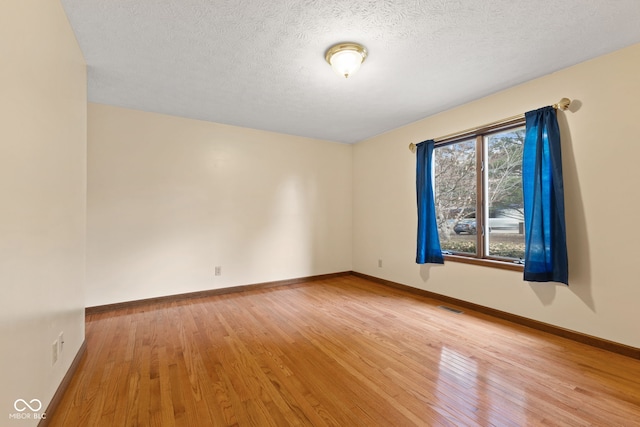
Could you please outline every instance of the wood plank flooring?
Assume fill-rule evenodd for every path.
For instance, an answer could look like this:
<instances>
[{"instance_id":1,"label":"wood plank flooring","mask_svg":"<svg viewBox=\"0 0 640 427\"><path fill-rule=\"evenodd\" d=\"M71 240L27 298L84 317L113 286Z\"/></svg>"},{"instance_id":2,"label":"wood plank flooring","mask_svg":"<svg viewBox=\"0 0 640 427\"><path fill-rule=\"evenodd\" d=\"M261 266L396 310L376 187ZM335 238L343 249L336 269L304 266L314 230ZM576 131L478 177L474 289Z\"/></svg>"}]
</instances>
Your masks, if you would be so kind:
<instances>
[{"instance_id":1,"label":"wood plank flooring","mask_svg":"<svg viewBox=\"0 0 640 427\"><path fill-rule=\"evenodd\" d=\"M304 284L151 305L90 315L86 324L87 352L50 422L51 426L465 426L640 426L640 361L469 311L457 315L437 307L441 303L352 276L346 276Z\"/></svg>"}]
</instances>

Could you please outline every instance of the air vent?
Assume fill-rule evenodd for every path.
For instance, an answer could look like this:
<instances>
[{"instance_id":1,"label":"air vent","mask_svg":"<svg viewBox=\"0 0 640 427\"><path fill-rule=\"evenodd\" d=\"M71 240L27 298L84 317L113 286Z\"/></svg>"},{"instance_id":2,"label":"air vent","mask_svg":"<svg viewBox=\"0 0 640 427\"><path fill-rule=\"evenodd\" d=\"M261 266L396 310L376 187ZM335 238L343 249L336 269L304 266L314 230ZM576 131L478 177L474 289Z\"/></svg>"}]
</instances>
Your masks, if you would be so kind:
<instances>
[{"instance_id":1,"label":"air vent","mask_svg":"<svg viewBox=\"0 0 640 427\"><path fill-rule=\"evenodd\" d=\"M463 311L449 307L445 306L440 305L442 306L438 306L438 308L458 314L462 314L463 312Z\"/></svg>"}]
</instances>

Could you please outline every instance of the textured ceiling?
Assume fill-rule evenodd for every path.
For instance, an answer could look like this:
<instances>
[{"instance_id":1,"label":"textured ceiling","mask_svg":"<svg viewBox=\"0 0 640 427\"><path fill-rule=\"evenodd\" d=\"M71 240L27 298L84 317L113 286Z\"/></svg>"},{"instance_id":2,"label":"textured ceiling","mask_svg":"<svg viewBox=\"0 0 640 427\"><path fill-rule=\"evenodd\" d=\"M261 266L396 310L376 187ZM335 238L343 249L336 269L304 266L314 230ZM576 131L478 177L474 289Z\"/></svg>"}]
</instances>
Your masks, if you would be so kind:
<instances>
[{"instance_id":1,"label":"textured ceiling","mask_svg":"<svg viewBox=\"0 0 640 427\"><path fill-rule=\"evenodd\" d=\"M640 41L640 0L485 0L369 0L365 1L311 0L61 0L88 64L89 101L302 136L353 143L514 85ZM368 47L369 56L358 73L347 80L335 75L323 58L327 47L340 41L357 41Z\"/></svg>"}]
</instances>

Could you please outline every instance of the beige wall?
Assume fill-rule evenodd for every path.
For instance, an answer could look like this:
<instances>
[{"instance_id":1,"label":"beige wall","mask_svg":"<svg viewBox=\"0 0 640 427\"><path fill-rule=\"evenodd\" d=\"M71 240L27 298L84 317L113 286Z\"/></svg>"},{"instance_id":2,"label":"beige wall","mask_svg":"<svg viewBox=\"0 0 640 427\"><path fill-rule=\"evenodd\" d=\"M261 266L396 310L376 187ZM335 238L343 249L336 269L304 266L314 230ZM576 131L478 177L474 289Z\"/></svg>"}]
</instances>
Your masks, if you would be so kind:
<instances>
[{"instance_id":1,"label":"beige wall","mask_svg":"<svg viewBox=\"0 0 640 427\"><path fill-rule=\"evenodd\" d=\"M638 121L640 89L640 44L529 82L357 144L354 149L354 270L479 304L640 348L640 283L636 264L640 258L640 235L635 227L640 209L640 150ZM524 282L520 273L450 262L443 266L419 266L415 264L416 203L415 198L415 156L406 148L409 144L489 122L557 102L562 96L574 99L571 110L560 115L562 135L570 277L570 286ZM383 268L378 268L377 259L383 259Z\"/></svg>"},{"instance_id":2,"label":"beige wall","mask_svg":"<svg viewBox=\"0 0 640 427\"><path fill-rule=\"evenodd\" d=\"M0 359L0 424L28 426L38 424L33 417L19 421L10 419L16 399L40 399L45 409L84 339L84 301L83 297L86 187L86 65L59 1L20 0L1 2L0 9L0 197ZM62 330L65 337L64 349L57 363L52 366L52 344Z\"/></svg>"},{"instance_id":3,"label":"beige wall","mask_svg":"<svg viewBox=\"0 0 640 427\"><path fill-rule=\"evenodd\" d=\"M351 270L352 148L346 145L89 103L88 118L88 224L86 305L91 306L161 296ZM214 266L222 266L222 275L214 276Z\"/></svg>"}]
</instances>

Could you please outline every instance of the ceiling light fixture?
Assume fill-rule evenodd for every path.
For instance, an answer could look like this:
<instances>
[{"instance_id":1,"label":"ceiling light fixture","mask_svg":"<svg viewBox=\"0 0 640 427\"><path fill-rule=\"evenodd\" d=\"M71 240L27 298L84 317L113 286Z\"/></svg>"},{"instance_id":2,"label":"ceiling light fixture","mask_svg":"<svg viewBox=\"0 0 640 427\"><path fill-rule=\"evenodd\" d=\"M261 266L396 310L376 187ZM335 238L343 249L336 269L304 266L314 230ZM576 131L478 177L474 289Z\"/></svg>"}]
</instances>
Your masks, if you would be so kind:
<instances>
[{"instance_id":1,"label":"ceiling light fixture","mask_svg":"<svg viewBox=\"0 0 640 427\"><path fill-rule=\"evenodd\" d=\"M326 51L325 56L326 61L329 63L337 74L346 78L356 73L362 63L366 59L368 52L366 48L359 44L351 42L344 42L332 46Z\"/></svg>"}]
</instances>

